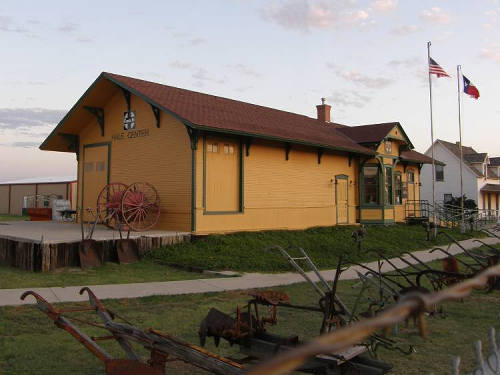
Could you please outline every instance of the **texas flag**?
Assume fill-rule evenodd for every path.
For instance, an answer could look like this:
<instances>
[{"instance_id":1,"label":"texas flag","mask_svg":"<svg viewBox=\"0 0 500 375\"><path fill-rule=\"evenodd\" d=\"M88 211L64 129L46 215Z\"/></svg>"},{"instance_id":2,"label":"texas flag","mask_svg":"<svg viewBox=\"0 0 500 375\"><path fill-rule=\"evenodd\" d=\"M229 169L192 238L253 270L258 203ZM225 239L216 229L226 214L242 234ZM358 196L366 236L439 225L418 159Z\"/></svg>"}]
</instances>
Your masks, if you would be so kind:
<instances>
[{"instance_id":1,"label":"texas flag","mask_svg":"<svg viewBox=\"0 0 500 375\"><path fill-rule=\"evenodd\" d=\"M463 79L464 93L465 93L475 98L476 99L478 99L480 95L478 89L470 82L471 81L464 76L463 75Z\"/></svg>"}]
</instances>

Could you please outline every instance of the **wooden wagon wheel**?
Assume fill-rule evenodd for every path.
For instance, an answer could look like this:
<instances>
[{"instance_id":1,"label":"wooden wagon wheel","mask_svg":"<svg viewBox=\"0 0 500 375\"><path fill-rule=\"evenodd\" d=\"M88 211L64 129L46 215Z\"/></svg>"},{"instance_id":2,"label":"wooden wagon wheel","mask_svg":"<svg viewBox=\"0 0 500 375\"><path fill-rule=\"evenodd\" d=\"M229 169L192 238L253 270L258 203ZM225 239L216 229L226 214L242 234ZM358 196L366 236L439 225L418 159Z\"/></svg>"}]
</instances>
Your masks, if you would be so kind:
<instances>
[{"instance_id":1,"label":"wooden wagon wheel","mask_svg":"<svg viewBox=\"0 0 500 375\"><path fill-rule=\"evenodd\" d=\"M121 219L121 204L123 195L127 188L127 185L120 183L110 183L104 187L98 195L97 204L97 213L102 223L113 229L117 229Z\"/></svg>"},{"instance_id":2,"label":"wooden wagon wheel","mask_svg":"<svg viewBox=\"0 0 500 375\"><path fill-rule=\"evenodd\" d=\"M150 183L138 182L129 186L123 194L121 205L121 213L123 221L134 231L142 231L150 229L158 222L160 211L160 201L159 196L156 190Z\"/></svg>"}]
</instances>

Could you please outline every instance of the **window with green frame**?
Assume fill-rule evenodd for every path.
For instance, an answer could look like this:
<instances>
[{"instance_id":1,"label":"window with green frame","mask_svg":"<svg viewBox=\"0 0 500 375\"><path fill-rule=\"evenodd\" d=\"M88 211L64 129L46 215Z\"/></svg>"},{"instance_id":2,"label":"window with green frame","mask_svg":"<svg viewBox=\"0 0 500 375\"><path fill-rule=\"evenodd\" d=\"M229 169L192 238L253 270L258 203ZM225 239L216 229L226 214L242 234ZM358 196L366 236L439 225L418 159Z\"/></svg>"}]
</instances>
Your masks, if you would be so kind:
<instances>
[{"instance_id":1,"label":"window with green frame","mask_svg":"<svg viewBox=\"0 0 500 375\"><path fill-rule=\"evenodd\" d=\"M363 204L378 204L379 200L379 171L377 166L363 166Z\"/></svg>"},{"instance_id":2,"label":"window with green frame","mask_svg":"<svg viewBox=\"0 0 500 375\"><path fill-rule=\"evenodd\" d=\"M388 166L385 166L385 181L384 185L385 191L385 204L393 204L393 188L392 171L392 167Z\"/></svg>"},{"instance_id":3,"label":"window with green frame","mask_svg":"<svg viewBox=\"0 0 500 375\"><path fill-rule=\"evenodd\" d=\"M403 188L402 177L401 173L397 172L394 176L394 196L395 202L393 202L397 205L401 205L402 204L403 194Z\"/></svg>"}]
</instances>

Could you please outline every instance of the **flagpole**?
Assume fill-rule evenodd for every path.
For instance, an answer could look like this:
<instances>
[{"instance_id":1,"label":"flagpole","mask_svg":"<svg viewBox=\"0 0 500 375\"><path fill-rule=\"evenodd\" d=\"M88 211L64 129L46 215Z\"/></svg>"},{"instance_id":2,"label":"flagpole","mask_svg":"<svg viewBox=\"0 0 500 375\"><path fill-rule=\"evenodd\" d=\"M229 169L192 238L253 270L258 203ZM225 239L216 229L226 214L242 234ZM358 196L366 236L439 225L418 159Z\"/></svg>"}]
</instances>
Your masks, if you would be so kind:
<instances>
[{"instance_id":1,"label":"flagpole","mask_svg":"<svg viewBox=\"0 0 500 375\"><path fill-rule=\"evenodd\" d=\"M433 210L434 238L437 237L436 209L435 194L435 169L434 148L434 144L433 121L432 98L432 85L431 74L429 69L430 65L430 51L431 41L427 42L428 60L428 66L429 86L430 108L431 137L431 147L432 169L432 202Z\"/></svg>"},{"instance_id":2,"label":"flagpole","mask_svg":"<svg viewBox=\"0 0 500 375\"><path fill-rule=\"evenodd\" d=\"M460 161L460 194L461 200L460 198L461 212L461 233L465 232L465 220L464 205L463 182L463 159L462 136L462 132L461 109L461 92L460 87L461 69L461 65L457 65L457 81L458 103L458 110L459 132L459 139Z\"/></svg>"}]
</instances>

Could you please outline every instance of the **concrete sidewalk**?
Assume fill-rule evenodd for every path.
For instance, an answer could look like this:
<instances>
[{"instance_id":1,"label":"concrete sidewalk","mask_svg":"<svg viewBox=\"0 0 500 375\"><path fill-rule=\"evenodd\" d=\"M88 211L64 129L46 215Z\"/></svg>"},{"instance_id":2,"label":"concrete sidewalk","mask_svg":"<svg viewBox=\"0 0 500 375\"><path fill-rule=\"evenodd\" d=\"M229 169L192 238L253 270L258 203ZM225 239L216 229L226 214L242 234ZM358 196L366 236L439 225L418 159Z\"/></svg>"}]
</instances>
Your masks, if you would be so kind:
<instances>
[{"instance_id":1,"label":"concrete sidewalk","mask_svg":"<svg viewBox=\"0 0 500 375\"><path fill-rule=\"evenodd\" d=\"M270 287L291 284L304 281L301 275L294 273L264 274L255 273L247 273L239 277L219 278L159 282L103 285L88 285L100 299L136 298L157 295L176 295L197 293L218 292L233 290ZM28 298L24 301L19 300L21 295L25 290L33 290L51 303L84 301L89 299L85 293L82 297L78 293L82 286L73 286L71 287L31 288L13 289L0 289L0 306L14 306L34 303L34 298ZM427 250L412 253L424 262L428 262L446 257L444 253L438 251L431 253ZM360 266L352 266L342 273L340 280L350 280L358 278L356 271L365 272ZM461 241L460 244L466 249L472 249L482 245L473 239ZM462 252L459 246L454 244L450 246L441 246L454 255ZM333 280L336 270L331 270L321 271L322 276L328 280ZM492 238L480 239L490 245L500 243L500 239ZM390 259L396 267L407 267L399 258ZM381 269L385 272L393 269L386 261ZM377 269L377 262L365 263L370 268ZM404 259L413 264L417 263L410 257L405 255ZM308 273L312 280L318 280L314 274Z\"/></svg>"}]
</instances>

